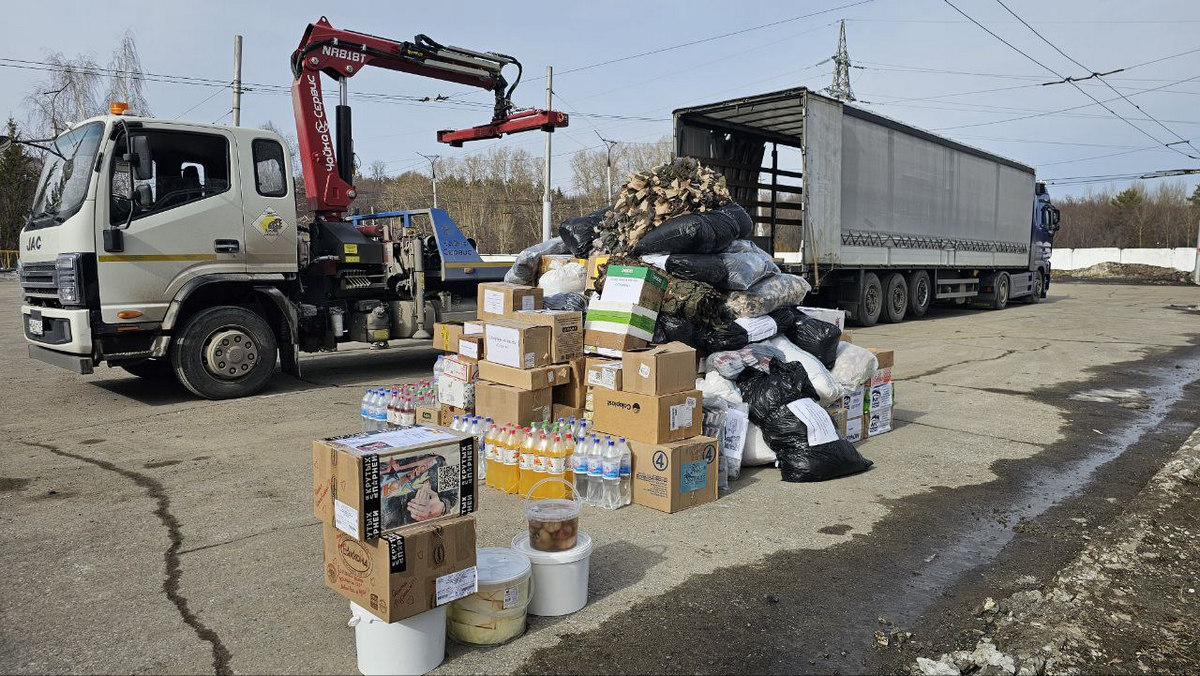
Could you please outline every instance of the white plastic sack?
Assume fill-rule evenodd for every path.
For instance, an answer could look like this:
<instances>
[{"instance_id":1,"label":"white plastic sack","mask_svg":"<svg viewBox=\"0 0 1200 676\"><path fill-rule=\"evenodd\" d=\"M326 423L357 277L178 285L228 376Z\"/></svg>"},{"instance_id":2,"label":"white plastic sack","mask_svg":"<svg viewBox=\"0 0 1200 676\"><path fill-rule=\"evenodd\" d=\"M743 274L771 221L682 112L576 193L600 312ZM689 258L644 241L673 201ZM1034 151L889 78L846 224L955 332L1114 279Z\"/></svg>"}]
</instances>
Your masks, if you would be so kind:
<instances>
[{"instance_id":1,"label":"white plastic sack","mask_svg":"<svg viewBox=\"0 0 1200 676\"><path fill-rule=\"evenodd\" d=\"M765 440L761 430L758 426L752 423L748 423L746 435L746 441L742 457L742 466L757 466L773 464L776 462L776 456Z\"/></svg>"},{"instance_id":2,"label":"white plastic sack","mask_svg":"<svg viewBox=\"0 0 1200 676\"><path fill-rule=\"evenodd\" d=\"M518 254L513 265L505 274L504 281L508 283L526 285L531 285L535 283L541 255L565 254L570 252L561 237L556 237L527 248Z\"/></svg>"},{"instance_id":3,"label":"white plastic sack","mask_svg":"<svg viewBox=\"0 0 1200 676\"><path fill-rule=\"evenodd\" d=\"M539 279L538 286L544 290L544 295L548 296L563 293L583 293L586 286L586 267L573 261L555 269L547 272Z\"/></svg>"},{"instance_id":4,"label":"white plastic sack","mask_svg":"<svg viewBox=\"0 0 1200 676\"><path fill-rule=\"evenodd\" d=\"M840 383L845 390L854 390L871 378L878 366L878 359L873 353L866 349L842 340L837 347L837 355L832 372L833 377Z\"/></svg>"},{"instance_id":5,"label":"white plastic sack","mask_svg":"<svg viewBox=\"0 0 1200 676\"><path fill-rule=\"evenodd\" d=\"M696 388L700 390L703 396L702 400L706 405L710 402L722 402L728 406L733 406L743 404L740 390L730 381L714 370L707 373L704 378L696 378Z\"/></svg>"},{"instance_id":6,"label":"white plastic sack","mask_svg":"<svg viewBox=\"0 0 1200 676\"><path fill-rule=\"evenodd\" d=\"M843 386L824 366L817 357L806 352L795 345L784 336L776 336L764 343L783 352L787 362L800 362L819 397L819 403L824 407L842 399L844 392Z\"/></svg>"}]
</instances>

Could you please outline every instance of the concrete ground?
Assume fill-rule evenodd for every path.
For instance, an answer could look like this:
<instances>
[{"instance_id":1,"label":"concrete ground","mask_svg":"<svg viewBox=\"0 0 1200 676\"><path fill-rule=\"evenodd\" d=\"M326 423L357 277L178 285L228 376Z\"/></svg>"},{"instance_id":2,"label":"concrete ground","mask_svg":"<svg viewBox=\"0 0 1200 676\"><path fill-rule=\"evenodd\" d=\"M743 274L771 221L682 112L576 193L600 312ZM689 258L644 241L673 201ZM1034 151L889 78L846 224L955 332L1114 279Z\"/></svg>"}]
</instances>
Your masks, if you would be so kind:
<instances>
[{"instance_id":1,"label":"concrete ground","mask_svg":"<svg viewBox=\"0 0 1200 676\"><path fill-rule=\"evenodd\" d=\"M354 673L355 653L347 602L322 586L319 529L310 512L310 440L358 429L358 403L363 386L427 376L435 354L421 346L306 357L303 381L279 376L260 397L224 402L195 401L181 387L151 383L105 367L85 378L27 359L16 311L20 296L14 282L0 282L0 304L10 309L0 326L0 361L7 386L0 395L0 560L6 573L0 581L0 669L5 672ZM1086 390L1103 385L1103 369L1192 345L1200 335L1198 315L1170 307L1200 302L1197 287L1058 285L1041 305L1015 305L1003 311L938 310L925 320L854 331L856 344L896 350L897 430L858 446L876 464L868 473L819 484L783 484L774 469L747 470L725 498L672 516L635 506L614 512L585 510L583 527L594 539L590 604L569 618L533 619L528 634L504 647L481 651L452 646L441 673L493 673L519 670L537 649L576 650L575 637L620 616L641 601L668 596L687 581L719 569L755 564L779 553L825 550L858 538L886 538L872 528L908 498L934 496L953 503L957 489L992 482L997 460L1028 460L1073 431L1063 401L1028 394L1051 383ZM480 546L504 546L523 526L519 500L487 490L479 514Z\"/></svg>"}]
</instances>

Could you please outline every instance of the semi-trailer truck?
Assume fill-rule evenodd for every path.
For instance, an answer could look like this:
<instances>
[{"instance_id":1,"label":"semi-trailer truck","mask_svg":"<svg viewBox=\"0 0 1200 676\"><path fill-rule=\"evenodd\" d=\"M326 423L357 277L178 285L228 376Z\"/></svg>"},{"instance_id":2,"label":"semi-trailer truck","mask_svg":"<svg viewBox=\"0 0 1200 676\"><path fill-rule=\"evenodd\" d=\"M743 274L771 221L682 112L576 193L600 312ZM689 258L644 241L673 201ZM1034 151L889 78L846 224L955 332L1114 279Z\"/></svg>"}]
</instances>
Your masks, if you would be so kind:
<instances>
[{"instance_id":1,"label":"semi-trailer truck","mask_svg":"<svg viewBox=\"0 0 1200 676\"><path fill-rule=\"evenodd\" d=\"M1016 298L1035 303L1045 297L1050 281L1050 253L1061 215L1030 166L916 128L802 87L674 110L676 154L696 158L725 175L732 196L753 216L758 241L779 259L786 271L805 276L814 285L813 303L845 309L854 323L865 326L923 316L932 303L981 303L998 310Z\"/></svg>"}]
</instances>

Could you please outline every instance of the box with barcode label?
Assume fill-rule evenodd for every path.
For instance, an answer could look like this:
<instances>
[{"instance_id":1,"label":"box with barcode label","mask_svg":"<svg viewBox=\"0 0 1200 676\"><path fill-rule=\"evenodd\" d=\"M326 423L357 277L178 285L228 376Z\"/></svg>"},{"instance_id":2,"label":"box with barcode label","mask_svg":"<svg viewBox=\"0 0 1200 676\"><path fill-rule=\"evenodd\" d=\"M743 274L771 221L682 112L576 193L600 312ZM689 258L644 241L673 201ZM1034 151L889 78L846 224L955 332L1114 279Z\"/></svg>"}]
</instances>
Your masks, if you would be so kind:
<instances>
[{"instance_id":1,"label":"box with barcode label","mask_svg":"<svg viewBox=\"0 0 1200 676\"><path fill-rule=\"evenodd\" d=\"M632 501L640 505L670 513L714 501L718 498L717 476L720 453L717 438L698 436L686 440L662 443L631 442L632 462Z\"/></svg>"},{"instance_id":2,"label":"box with barcode label","mask_svg":"<svg viewBox=\"0 0 1200 676\"><path fill-rule=\"evenodd\" d=\"M516 312L524 310L537 310L543 307L543 290L540 288L501 282L480 283L477 289L477 318L484 321L513 317Z\"/></svg>"},{"instance_id":3,"label":"box with barcode label","mask_svg":"<svg viewBox=\"0 0 1200 676\"><path fill-rule=\"evenodd\" d=\"M357 540L370 540L405 528L471 514L478 508L476 487L478 476L473 436L445 428L426 425L318 440L313 443L313 486L314 514L318 519Z\"/></svg>"},{"instance_id":4,"label":"box with barcode label","mask_svg":"<svg viewBox=\"0 0 1200 676\"><path fill-rule=\"evenodd\" d=\"M323 526L323 555L325 584L385 622L396 622L475 593L478 588L475 518L471 515L415 527L365 542L355 539L328 523Z\"/></svg>"},{"instance_id":5,"label":"box with barcode label","mask_svg":"<svg viewBox=\"0 0 1200 676\"><path fill-rule=\"evenodd\" d=\"M700 434L702 427L702 396L700 390L694 390L657 396L592 387L594 422L596 431L647 443L661 443L686 439Z\"/></svg>"}]
</instances>

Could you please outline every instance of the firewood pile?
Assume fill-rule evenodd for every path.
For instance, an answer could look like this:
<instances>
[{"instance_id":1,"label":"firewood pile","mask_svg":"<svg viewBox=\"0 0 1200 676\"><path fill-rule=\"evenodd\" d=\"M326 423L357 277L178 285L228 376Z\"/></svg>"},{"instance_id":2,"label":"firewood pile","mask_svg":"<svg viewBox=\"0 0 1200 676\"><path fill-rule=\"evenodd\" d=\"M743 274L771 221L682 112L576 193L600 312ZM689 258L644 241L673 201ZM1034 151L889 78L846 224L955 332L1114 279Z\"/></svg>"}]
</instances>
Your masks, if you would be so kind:
<instances>
[{"instance_id":1,"label":"firewood pile","mask_svg":"<svg viewBox=\"0 0 1200 676\"><path fill-rule=\"evenodd\" d=\"M708 211L730 204L731 198L724 176L702 165L694 158L684 157L650 169L631 173L629 180L620 190L611 209L607 211L596 230L597 236L594 246L597 251L611 253L622 253L630 251L644 235L670 219L683 215Z\"/></svg>"}]
</instances>

